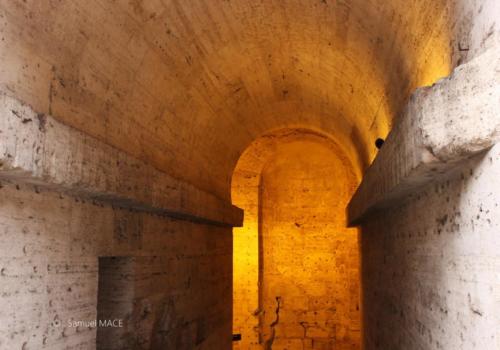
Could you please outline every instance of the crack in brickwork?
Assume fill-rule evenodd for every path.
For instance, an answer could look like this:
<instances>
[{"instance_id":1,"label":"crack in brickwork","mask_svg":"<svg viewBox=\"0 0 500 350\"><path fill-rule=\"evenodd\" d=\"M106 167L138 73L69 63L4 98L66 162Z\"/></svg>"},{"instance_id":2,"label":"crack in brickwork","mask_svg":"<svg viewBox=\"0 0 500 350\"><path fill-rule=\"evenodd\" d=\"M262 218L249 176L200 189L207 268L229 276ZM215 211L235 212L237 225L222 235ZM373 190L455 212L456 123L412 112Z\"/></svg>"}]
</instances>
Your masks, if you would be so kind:
<instances>
[{"instance_id":1,"label":"crack in brickwork","mask_svg":"<svg viewBox=\"0 0 500 350\"><path fill-rule=\"evenodd\" d=\"M266 350L272 350L272 346L274 342L276 330L275 327L278 325L279 321L279 316L281 304L281 297L277 295L276 300L277 305L275 310L276 318L270 325L271 333L269 339L265 341L264 348Z\"/></svg>"}]
</instances>

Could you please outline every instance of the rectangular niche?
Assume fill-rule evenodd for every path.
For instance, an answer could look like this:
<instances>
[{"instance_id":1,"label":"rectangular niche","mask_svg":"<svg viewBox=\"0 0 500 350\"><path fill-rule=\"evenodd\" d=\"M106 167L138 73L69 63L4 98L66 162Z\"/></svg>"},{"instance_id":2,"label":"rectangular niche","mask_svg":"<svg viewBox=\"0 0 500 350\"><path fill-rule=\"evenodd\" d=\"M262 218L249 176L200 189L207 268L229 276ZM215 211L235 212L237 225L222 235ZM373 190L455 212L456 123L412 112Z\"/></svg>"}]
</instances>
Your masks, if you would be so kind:
<instances>
[{"instance_id":1,"label":"rectangular niche","mask_svg":"<svg viewBox=\"0 0 500 350\"><path fill-rule=\"evenodd\" d=\"M133 311L135 268L135 258L131 257L99 257L98 286L97 317L97 325L96 350L124 349L129 342L128 335L131 331L127 326L127 321Z\"/></svg>"}]
</instances>

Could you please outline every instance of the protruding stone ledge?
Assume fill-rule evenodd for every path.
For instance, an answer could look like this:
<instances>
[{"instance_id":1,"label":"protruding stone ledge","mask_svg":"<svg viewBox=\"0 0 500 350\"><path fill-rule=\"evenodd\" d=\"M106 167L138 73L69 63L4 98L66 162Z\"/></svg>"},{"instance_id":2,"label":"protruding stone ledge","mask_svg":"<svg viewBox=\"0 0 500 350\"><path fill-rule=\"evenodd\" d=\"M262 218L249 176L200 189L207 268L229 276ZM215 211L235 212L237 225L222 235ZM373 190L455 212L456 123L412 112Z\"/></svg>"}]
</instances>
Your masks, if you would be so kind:
<instances>
[{"instance_id":1,"label":"protruding stone ledge","mask_svg":"<svg viewBox=\"0 0 500 350\"><path fill-rule=\"evenodd\" d=\"M0 179L28 183L78 196L104 201L118 206L131 208L191 221L227 226L241 226L243 218L242 210L216 197L189 184L176 179L157 169L85 134L63 124L48 116L36 113L28 106L6 95L0 95Z\"/></svg>"},{"instance_id":2,"label":"protruding stone ledge","mask_svg":"<svg viewBox=\"0 0 500 350\"><path fill-rule=\"evenodd\" d=\"M364 221L371 213L394 206L406 197L432 182L440 180L451 175L458 166L472 157L487 150L500 140L500 44L489 49L468 63L456 68L451 76L441 80L433 86L418 89L411 98L404 113L394 127L373 163L367 171L362 182L348 206L348 226L355 226Z\"/></svg>"}]
</instances>

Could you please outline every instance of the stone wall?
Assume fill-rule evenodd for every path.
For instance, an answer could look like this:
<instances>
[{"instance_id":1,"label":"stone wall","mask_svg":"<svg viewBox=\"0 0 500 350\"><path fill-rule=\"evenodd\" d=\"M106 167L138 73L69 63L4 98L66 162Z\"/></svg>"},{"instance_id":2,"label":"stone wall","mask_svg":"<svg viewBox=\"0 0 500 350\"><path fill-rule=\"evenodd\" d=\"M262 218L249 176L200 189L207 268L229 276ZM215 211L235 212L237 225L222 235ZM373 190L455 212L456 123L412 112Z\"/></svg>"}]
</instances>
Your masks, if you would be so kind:
<instances>
[{"instance_id":1,"label":"stone wall","mask_svg":"<svg viewBox=\"0 0 500 350\"><path fill-rule=\"evenodd\" d=\"M261 336L264 349L360 349L359 256L357 230L345 228L345 207L356 185L356 180L348 164L324 144L308 140L297 141L278 145L262 172L260 220L261 226L261 267L262 271L261 296Z\"/></svg>"},{"instance_id":2,"label":"stone wall","mask_svg":"<svg viewBox=\"0 0 500 350\"><path fill-rule=\"evenodd\" d=\"M349 224L361 225L364 349L469 349L497 349L500 345L499 319L500 307L499 291L500 281L499 268L500 188L498 184L500 173L500 85L500 46L492 46L456 69L452 75L431 87L417 90L411 99L404 114L394 127L356 192L348 207Z\"/></svg>"},{"instance_id":3,"label":"stone wall","mask_svg":"<svg viewBox=\"0 0 500 350\"><path fill-rule=\"evenodd\" d=\"M15 99L0 95L0 264L0 349L94 349L97 343L99 349L199 349L218 349L231 347L232 253L231 227L241 221L242 212L225 201L168 175L141 161L55 120L51 116L40 114ZM122 327L98 327L97 321L118 320Z\"/></svg>"},{"instance_id":4,"label":"stone wall","mask_svg":"<svg viewBox=\"0 0 500 350\"><path fill-rule=\"evenodd\" d=\"M233 346L233 350L261 350L260 346L259 307L259 289L261 277L259 270L259 213L259 194L260 173L259 169L244 169L238 168L235 172L232 185L232 201L245 211L243 227L233 228L233 333L242 335L241 341L235 342Z\"/></svg>"},{"instance_id":5,"label":"stone wall","mask_svg":"<svg viewBox=\"0 0 500 350\"><path fill-rule=\"evenodd\" d=\"M361 245L362 249L362 282L364 290L364 315L365 349L469 349L500 349L500 286L500 262L498 254L500 250L500 189L498 185L500 174L500 147L496 146L487 154L471 161L461 170L458 178L433 184L419 192L411 199L363 225Z\"/></svg>"},{"instance_id":6,"label":"stone wall","mask_svg":"<svg viewBox=\"0 0 500 350\"><path fill-rule=\"evenodd\" d=\"M231 276L232 242L230 228L192 223L124 209L43 190L27 185L1 183L0 198L0 349L95 349L96 327L86 324L70 328L68 322L77 321L89 322L96 319L98 295L106 292L121 293L115 300L125 302L119 313L108 313L105 317L121 318L125 327L107 333L113 345L102 349L149 349L151 345L158 349L226 349L231 347ZM108 274L98 258L112 256L132 259L129 270L118 274ZM110 278L122 283L113 284ZM98 276L107 280L98 281Z\"/></svg>"},{"instance_id":7,"label":"stone wall","mask_svg":"<svg viewBox=\"0 0 500 350\"><path fill-rule=\"evenodd\" d=\"M233 333L240 333L243 339L233 344L233 349L261 349L272 344L273 349L279 349L285 346L289 349L329 346L334 342L339 347L342 341L335 342L336 337L347 329L352 333L343 337L356 339L359 328L359 319L357 313L352 314L346 305L357 305L358 291L349 289L358 287L358 251L355 230L345 230L345 205L357 182L356 170L345 154L344 150L335 140L313 130L284 128L267 134L254 141L242 155L234 172L232 184L232 202L245 210L243 227L233 229L233 296ZM270 340L270 324L274 322L277 295L286 300L284 327L283 319L274 327L277 331L274 341ZM324 308L329 297L331 310L322 312L323 325L314 325L313 313ZM301 276L303 288L299 290L289 280L289 276L278 271L287 271ZM292 293L276 294L276 290L266 288L266 281L272 284L281 283L281 288L295 288ZM302 229L295 225L294 215L301 215ZM316 334L314 341L312 335L324 328L330 330L329 334ZM275 172L262 177L266 168L274 168ZM321 257L329 256L324 267L320 266ZM315 298L312 294L322 290L325 295ZM288 197L283 195L284 186L291 192ZM298 255L293 259L285 259L291 253ZM304 338L304 327L310 328L309 333ZM275 216L276 210L284 214Z\"/></svg>"},{"instance_id":8,"label":"stone wall","mask_svg":"<svg viewBox=\"0 0 500 350\"><path fill-rule=\"evenodd\" d=\"M96 338L95 330L51 327L69 317L96 318L98 301L100 257L123 257L129 267L123 271L133 283L127 321L141 323L133 339L143 346L230 348L231 242L229 227L241 221L241 213L229 204L231 174L240 155L252 141L268 131L286 127L308 127L335 136L358 171L363 171L376 154L373 139L386 136L416 86L430 85L460 63L467 62L498 41L500 4L495 0L423 0L409 4L406 0L287 1L285 7L281 2L223 1L147 1L117 2L105 0L71 1L13 0L0 3L0 89L2 100L0 120L1 216L0 319L1 347L89 348ZM470 324L463 336L489 346L490 315L479 306L498 292L491 286L478 302L470 296L474 316L486 321L483 334ZM409 202L408 214L401 208L396 218L378 218L394 232L391 219L401 224L404 232L414 223L401 215L427 212L439 199L429 193L423 209ZM366 327L377 323L376 314L391 323L390 308L379 310L366 306ZM376 245L391 253L390 242L364 241L364 251L374 264L382 260L369 246ZM410 322L418 325L432 319L433 311L423 311L413 301ZM457 314L458 327L448 327L442 339L451 339L467 320L465 314ZM367 346L378 346L380 338L390 346L397 340L366 334ZM453 295L450 310L462 310L469 297ZM408 340L408 346L423 347L425 330L421 330ZM437 208L439 222L447 222L452 214L448 206ZM399 308L403 303L368 293L365 302L389 300ZM476 201L481 191L473 185L466 200ZM482 248L497 247L493 236L486 230L484 236L491 235ZM469 203L463 215L473 221L474 206ZM442 255L455 257L470 246L461 244L455 256L443 249ZM376 271L367 270L363 276L369 286ZM496 163L494 159L482 179L490 179ZM412 256L411 263L427 263L427 257ZM489 123L478 118L470 125L473 129ZM16 100L16 109L3 102L5 96ZM457 183L450 180L450 194L457 193ZM391 162L379 174L391 174ZM394 332L402 335L407 328L401 327ZM423 166L427 176L434 167ZM446 132L451 124L441 124ZM404 285L404 275L397 280Z\"/></svg>"}]
</instances>

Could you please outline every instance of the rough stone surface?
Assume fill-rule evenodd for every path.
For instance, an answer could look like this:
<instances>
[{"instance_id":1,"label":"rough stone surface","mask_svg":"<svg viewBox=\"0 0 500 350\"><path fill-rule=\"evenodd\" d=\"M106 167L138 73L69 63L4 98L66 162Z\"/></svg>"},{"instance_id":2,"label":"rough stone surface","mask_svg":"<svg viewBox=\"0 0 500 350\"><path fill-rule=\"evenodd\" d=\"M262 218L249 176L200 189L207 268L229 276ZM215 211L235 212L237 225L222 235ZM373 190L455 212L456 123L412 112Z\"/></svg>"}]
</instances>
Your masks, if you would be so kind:
<instances>
[{"instance_id":1,"label":"rough stone surface","mask_svg":"<svg viewBox=\"0 0 500 350\"><path fill-rule=\"evenodd\" d=\"M110 330L119 334L115 339L115 349L226 349L231 347L231 276L232 242L229 228L179 221L141 212L134 212L94 203L24 185L1 184L0 196L0 349L94 349L96 345L96 328L87 324L97 318L98 294L100 301L106 301L106 293L124 304L118 313L105 314L122 319L125 328ZM116 272L125 273L124 279L110 271L111 267L98 258L116 256L122 262L129 261ZM70 327L68 321L88 322L76 327Z\"/></svg>"},{"instance_id":2,"label":"rough stone surface","mask_svg":"<svg viewBox=\"0 0 500 350\"><path fill-rule=\"evenodd\" d=\"M109 202L113 204L186 219L230 226L241 225L243 211L220 199L187 183L177 180L147 164L61 123L46 115L36 113L27 106L5 95L0 96L0 178L22 181L78 195Z\"/></svg>"},{"instance_id":3,"label":"rough stone surface","mask_svg":"<svg viewBox=\"0 0 500 350\"><path fill-rule=\"evenodd\" d=\"M349 165L323 144L308 140L304 140L278 146L275 153L263 170L261 188L261 246L262 262L261 305L262 315L261 322L264 350L307 349L328 349L351 350L360 349L359 258L357 229L345 229L345 207L356 186L356 180Z\"/></svg>"},{"instance_id":4,"label":"rough stone surface","mask_svg":"<svg viewBox=\"0 0 500 350\"><path fill-rule=\"evenodd\" d=\"M500 245L500 188L497 183L500 176L500 146L496 145L482 157L471 160L460 169L458 178L430 185L417 193L412 198L388 211L382 212L363 224L361 237L364 332L365 349L381 349L429 350L448 349L500 349L500 261L499 257Z\"/></svg>"},{"instance_id":5,"label":"rough stone surface","mask_svg":"<svg viewBox=\"0 0 500 350\"><path fill-rule=\"evenodd\" d=\"M232 183L232 202L246 212L243 227L233 229L233 333L242 333L242 340L234 344L233 349L260 349L269 334L269 324L264 324L262 313L264 309L262 303L266 302L270 320L274 316L275 296L270 292L265 301L259 288L263 287L265 277L263 272L264 256L262 231L264 214L262 204L262 172L266 165L281 160L275 154L288 144L295 143L303 146L312 145L323 151L323 155L328 153L337 160L336 167L328 168L350 178L341 180L347 182L344 189L339 182L336 188L340 190L338 201L331 209L331 216L341 227L345 219L344 207L339 203L348 197L343 198L341 193L352 193L356 182L355 169L340 146L323 134L305 129L281 129L262 136L250 145L240 159L234 173ZM309 244L297 249L298 261L311 252L314 241L319 245L322 238L328 240L326 234L322 236L323 230L312 226L299 231L303 237L310 237ZM279 233L283 240L274 240L271 236L267 245L270 255L273 250L285 254L291 251L291 247L285 247L280 251L282 241L293 240L299 229L291 221L287 226L293 229ZM310 209L304 211L303 222L325 210L323 205L311 205ZM289 338L296 344L312 345L312 337L303 338L303 332L297 332ZM330 288L330 292L338 291L340 304L349 304L346 288ZM320 184L315 184L310 175L304 174L304 169L299 167L301 170L297 176L312 187L322 188ZM299 329L301 320L297 318L288 320L288 327ZM329 287L339 276L331 276L318 283ZM302 292L296 292L293 297L296 301L301 297L308 298L308 292L306 287ZM356 320L344 321L343 327L356 329ZM357 270L353 269L343 277L356 279ZM292 205L277 199L275 205L279 206ZM318 340L316 346L324 341L328 344L334 337ZM281 176L277 181L281 183L287 181L288 176ZM324 190L331 196L334 191L325 185ZM337 325L343 322L333 317L329 320ZM293 271L302 271L303 266L295 265ZM292 152L286 158L294 159L296 153ZM282 345L286 342L286 337L280 334ZM356 243L353 235L346 242ZM293 307L288 300L287 309L292 311ZM343 231L337 227L331 229L336 232ZM265 211L273 211L269 204ZM336 265L332 263L331 269L337 270ZM304 281L313 277L305 275ZM318 177L325 175L318 170ZM305 189L297 188L299 194ZM339 259L343 251L339 249ZM273 223L269 223L270 227L274 227ZM278 341L273 346L278 347ZM323 191L317 191L320 195ZM345 252L349 252L347 246Z\"/></svg>"},{"instance_id":6,"label":"rough stone surface","mask_svg":"<svg viewBox=\"0 0 500 350\"><path fill-rule=\"evenodd\" d=\"M437 349L496 349L500 347L499 259L500 241L498 237L500 211L498 179L500 175L500 148L498 144L500 132L499 46L490 49L456 69L453 75L432 87L418 91L409 103L406 114L395 127L363 180L349 207L350 224L361 224L364 349Z\"/></svg>"},{"instance_id":7,"label":"rough stone surface","mask_svg":"<svg viewBox=\"0 0 500 350\"><path fill-rule=\"evenodd\" d=\"M443 178L450 175L471 157L482 151L486 150L500 140L500 44L491 48L469 62L457 68L451 76L440 81L431 87L418 89L412 97L403 115L386 140L378 156L365 174L364 179L348 206L349 224L356 224L378 209L385 208L398 204L405 197L434 180Z\"/></svg>"},{"instance_id":8,"label":"rough stone surface","mask_svg":"<svg viewBox=\"0 0 500 350\"><path fill-rule=\"evenodd\" d=\"M128 348L225 350L231 348L231 229L206 223L235 224L229 204L232 172L245 149L258 137L282 128L306 128L335 140L354 166L353 173L361 174L376 156L375 139L387 136L415 88L431 85L463 63L472 62L500 40L500 2L496 0L282 0L278 1L222 0L137 0L131 1L85 0L0 0L0 94L26 104L0 113L0 126L15 121L15 130L0 134L1 157L9 182L0 189L0 349L94 349L97 339L114 338L116 346ZM421 192L404 201L388 198L399 205L364 223L362 239L364 346L367 350L498 349L498 288L498 145L482 157L461 163L457 178L433 188L417 182ZM448 132L464 137L475 147L465 151L475 153L490 136L480 124L474 135L467 133L466 122L449 125L436 118L429 135L434 154L412 152L412 135L406 135L399 152L380 169L376 197L400 182L423 156L432 161L460 155L461 138L442 143ZM445 93L427 99L428 90L418 93L409 108L439 107L458 121L472 105L479 114L484 106L474 104L489 96L453 85L453 78L438 85ZM126 312L126 327L97 335L95 327L55 327L54 323L72 318L92 319L103 313ZM313 329L301 347L331 348L319 329ZM159 209L170 215L182 213L183 221L156 214ZM280 307L289 308L289 296L281 292ZM460 98L475 95L478 99L451 100L450 89ZM41 167L35 145L43 139ZM120 300L122 307L113 308L109 300ZM124 284L117 274L124 274L132 282ZM498 63L483 61L481 69ZM94 158L101 163L86 167ZM409 194L418 187L405 186ZM417 178L431 170L424 167ZM395 147L389 140L384 148Z\"/></svg>"},{"instance_id":9,"label":"rough stone surface","mask_svg":"<svg viewBox=\"0 0 500 350\"><path fill-rule=\"evenodd\" d=\"M213 0L180 1L176 0L121 1L99 0L54 2L46 0L12 0L0 2L0 89L32 106L38 112L48 114L163 170L224 198L230 198L229 186L232 170L240 155L251 141L270 130L290 126L309 126L328 133L344 144L361 168L368 165L376 153L373 143L377 137L385 137L413 90L447 75L456 64L470 59L498 38L500 5L497 0L422 0L410 2L406 0L289 0L285 1Z\"/></svg>"},{"instance_id":10,"label":"rough stone surface","mask_svg":"<svg viewBox=\"0 0 500 350\"><path fill-rule=\"evenodd\" d=\"M265 135L254 142L241 157L233 177L232 199L234 203L245 210L244 227L234 229L233 332L242 334L242 340L234 344L233 349L320 349L332 347L350 349L359 347L359 314L358 255L356 230L345 230L345 206L357 183L354 168L340 147L324 135L304 129L284 129ZM271 327L276 320L277 296L280 300L279 321Z\"/></svg>"}]
</instances>

